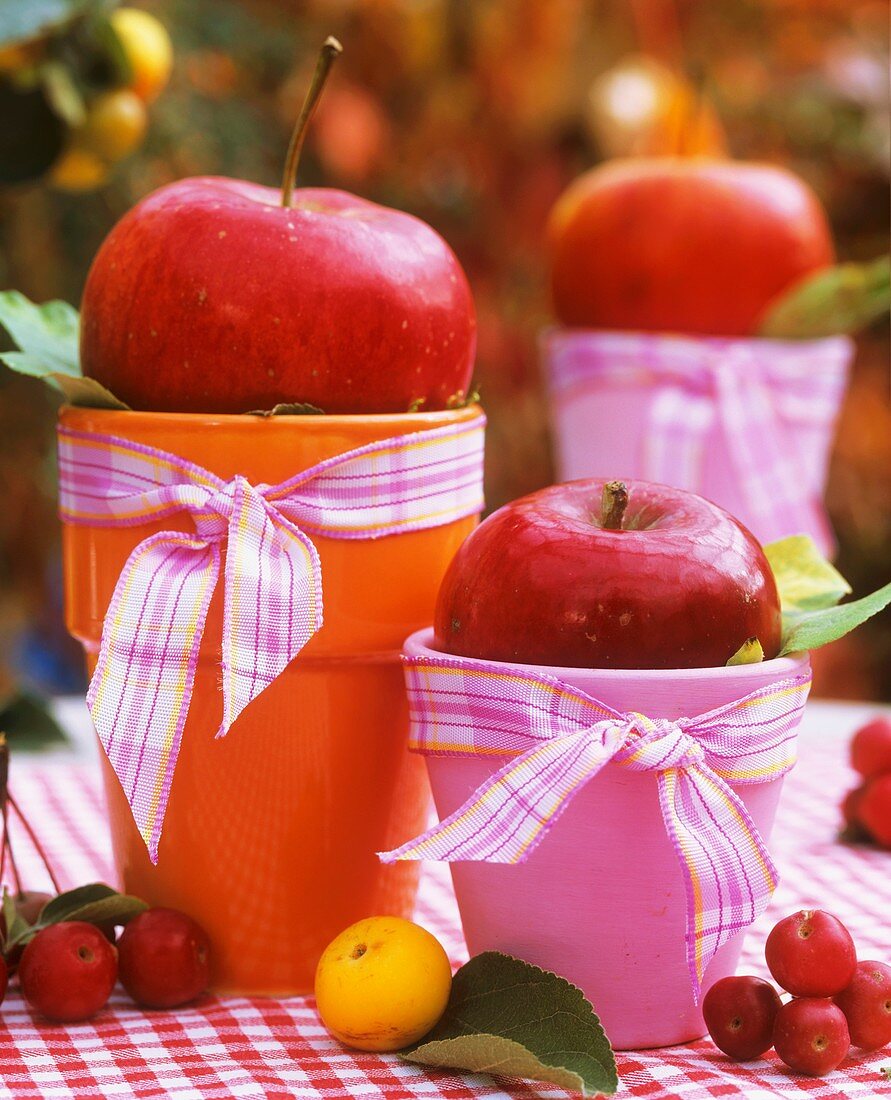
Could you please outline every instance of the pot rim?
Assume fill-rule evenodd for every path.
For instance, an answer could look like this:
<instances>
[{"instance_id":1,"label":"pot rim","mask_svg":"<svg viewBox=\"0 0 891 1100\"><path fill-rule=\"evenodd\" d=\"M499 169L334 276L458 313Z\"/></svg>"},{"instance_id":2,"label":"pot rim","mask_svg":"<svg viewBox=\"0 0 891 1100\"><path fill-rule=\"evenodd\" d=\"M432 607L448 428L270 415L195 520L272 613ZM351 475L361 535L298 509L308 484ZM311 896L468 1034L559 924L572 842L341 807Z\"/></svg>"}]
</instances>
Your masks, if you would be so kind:
<instances>
[{"instance_id":1,"label":"pot rim","mask_svg":"<svg viewBox=\"0 0 891 1100\"><path fill-rule=\"evenodd\" d=\"M265 425L286 423L292 427L296 422L311 428L313 424L328 429L361 423L387 427L410 422L412 426L409 430L420 430L442 426L464 419L470 419L483 413L482 407L476 403L459 408L424 412L333 414L286 414L265 416L252 413L155 412L140 410L106 409L66 404L60 407L60 417L66 418L82 416L101 421L110 429L117 424L134 427L164 424L195 428L225 426Z\"/></svg>"},{"instance_id":2,"label":"pot rim","mask_svg":"<svg viewBox=\"0 0 891 1100\"><path fill-rule=\"evenodd\" d=\"M645 330L601 328L582 326L566 326L554 323L542 327L539 331L539 342L546 346L551 339L557 339L563 342L589 341L593 338L630 339L636 341L646 338L656 341L667 341L694 346L711 345L734 345L747 344L763 348L773 345L803 352L821 345L831 346L836 345L850 356L856 347L853 338L844 333L800 339L751 335L732 336L664 330L653 331Z\"/></svg>"},{"instance_id":3,"label":"pot rim","mask_svg":"<svg viewBox=\"0 0 891 1100\"><path fill-rule=\"evenodd\" d=\"M809 663L808 650L790 655L752 664L698 668L660 669L622 669L556 666L497 661L486 659L486 663L506 669L517 668L535 670L546 669L549 674L561 679L590 675L601 676L608 675L618 681L624 680L639 682L642 677L656 681L662 680L681 681L699 681L732 675L734 679L743 679L770 676L780 678L802 671ZM403 645L403 654L413 656L430 654L436 657L459 657L436 649L432 644L434 631L431 626L410 634Z\"/></svg>"}]
</instances>

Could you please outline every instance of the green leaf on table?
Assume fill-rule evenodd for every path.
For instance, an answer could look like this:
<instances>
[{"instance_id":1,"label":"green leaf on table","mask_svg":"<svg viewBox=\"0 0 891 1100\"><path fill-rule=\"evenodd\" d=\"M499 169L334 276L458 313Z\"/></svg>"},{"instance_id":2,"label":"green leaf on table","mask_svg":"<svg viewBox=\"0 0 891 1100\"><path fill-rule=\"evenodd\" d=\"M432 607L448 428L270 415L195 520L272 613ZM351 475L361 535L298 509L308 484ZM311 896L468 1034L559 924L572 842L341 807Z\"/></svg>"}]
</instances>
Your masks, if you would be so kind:
<instances>
[{"instance_id":1,"label":"green leaf on table","mask_svg":"<svg viewBox=\"0 0 891 1100\"><path fill-rule=\"evenodd\" d=\"M783 636L780 656L818 648L842 637L891 604L891 582L870 595L848 603L808 612L785 614L783 621Z\"/></svg>"},{"instance_id":2,"label":"green leaf on table","mask_svg":"<svg viewBox=\"0 0 891 1100\"><path fill-rule=\"evenodd\" d=\"M612 1095L618 1090L618 1079L613 1052L593 1009L580 990L561 977L499 952L485 952L473 958L454 975L450 998L443 1018L426 1037L399 1055L409 1061L451 1069L533 1079L581 1092L583 1096Z\"/></svg>"},{"instance_id":3,"label":"green leaf on table","mask_svg":"<svg viewBox=\"0 0 891 1100\"><path fill-rule=\"evenodd\" d=\"M778 339L813 339L840 334L855 333L888 312L891 307L891 261L886 255L868 263L846 263L833 266L804 277L770 305L758 328L757 336Z\"/></svg>"},{"instance_id":4,"label":"green leaf on table","mask_svg":"<svg viewBox=\"0 0 891 1100\"><path fill-rule=\"evenodd\" d=\"M16 372L43 378L58 376L77 378L81 376L79 357L79 313L66 302L55 300L40 304L33 303L17 290L0 291L0 324L20 350L0 353L0 359Z\"/></svg>"},{"instance_id":5,"label":"green leaf on table","mask_svg":"<svg viewBox=\"0 0 891 1100\"><path fill-rule=\"evenodd\" d=\"M880 1068L879 1072L887 1078L891 1082L891 1064Z\"/></svg>"},{"instance_id":6,"label":"green leaf on table","mask_svg":"<svg viewBox=\"0 0 891 1100\"><path fill-rule=\"evenodd\" d=\"M92 883L66 892L49 901L43 909L35 928L40 929L62 921L78 920L98 924L109 923L124 924L147 908L147 904L139 898L121 894L103 883Z\"/></svg>"},{"instance_id":7,"label":"green leaf on table","mask_svg":"<svg viewBox=\"0 0 891 1100\"><path fill-rule=\"evenodd\" d=\"M66 740L65 734L48 709L46 702L37 696L27 692L20 691L4 701L0 708L0 728L15 744L16 749L41 749L49 745L61 743Z\"/></svg>"},{"instance_id":8,"label":"green leaf on table","mask_svg":"<svg viewBox=\"0 0 891 1100\"><path fill-rule=\"evenodd\" d=\"M805 535L796 535L765 545L764 550L775 578L784 612L812 611L836 605L845 596L851 593L851 587L836 569L824 558L811 538Z\"/></svg>"},{"instance_id":9,"label":"green leaf on table","mask_svg":"<svg viewBox=\"0 0 891 1100\"><path fill-rule=\"evenodd\" d=\"M760 642L757 637L751 637L745 641L735 653L730 657L726 663L727 667L747 664L760 663L764 660L764 652Z\"/></svg>"}]
</instances>

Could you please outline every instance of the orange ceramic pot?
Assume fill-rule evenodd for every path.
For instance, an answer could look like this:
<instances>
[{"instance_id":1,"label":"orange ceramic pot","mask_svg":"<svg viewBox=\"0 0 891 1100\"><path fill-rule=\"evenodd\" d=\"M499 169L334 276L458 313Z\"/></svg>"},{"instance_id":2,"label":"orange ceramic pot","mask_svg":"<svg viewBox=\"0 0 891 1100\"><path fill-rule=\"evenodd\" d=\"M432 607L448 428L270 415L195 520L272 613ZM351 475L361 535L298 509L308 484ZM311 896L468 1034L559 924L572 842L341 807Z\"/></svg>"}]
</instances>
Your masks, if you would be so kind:
<instances>
[{"instance_id":1,"label":"orange ceramic pot","mask_svg":"<svg viewBox=\"0 0 891 1100\"><path fill-rule=\"evenodd\" d=\"M331 938L356 919L379 913L412 915L419 869L411 863L382 867L374 855L423 830L429 805L424 761L406 752L408 720L399 655L404 637L431 621L438 587L453 554L477 520L471 517L439 527L372 540L315 539L322 565L326 623L278 679L245 710L225 739L214 740L223 711L218 682L223 585L219 583L211 605L156 866L152 866L115 773L102 756L114 855L122 887L154 904L181 908L204 925L214 945L213 989L244 994L293 994L311 991L318 956ZM331 456L392 436L475 418L479 408L425 414L281 417L146 413L64 408L60 420L71 429L116 435L178 454L227 479L240 473L253 483L277 483ZM136 544L159 529L192 529L186 515L126 529L65 525L64 539L66 617L69 631L83 643L91 673L98 655L103 618L122 567Z\"/></svg>"}]
</instances>

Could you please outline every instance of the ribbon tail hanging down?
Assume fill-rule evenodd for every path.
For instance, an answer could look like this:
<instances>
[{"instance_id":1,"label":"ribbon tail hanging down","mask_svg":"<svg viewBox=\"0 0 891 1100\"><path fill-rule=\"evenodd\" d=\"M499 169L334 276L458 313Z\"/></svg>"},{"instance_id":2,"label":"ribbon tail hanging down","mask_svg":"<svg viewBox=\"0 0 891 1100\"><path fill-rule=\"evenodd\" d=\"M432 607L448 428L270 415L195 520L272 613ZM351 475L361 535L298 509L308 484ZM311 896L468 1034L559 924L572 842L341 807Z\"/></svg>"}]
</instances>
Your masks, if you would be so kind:
<instances>
[{"instance_id":1,"label":"ribbon tail hanging down","mask_svg":"<svg viewBox=\"0 0 891 1100\"><path fill-rule=\"evenodd\" d=\"M318 553L311 539L268 503L242 476L236 481L229 527L225 571L222 657L223 720L217 736L225 735L244 708L273 682L322 625L323 615L321 569Z\"/></svg>"},{"instance_id":2,"label":"ribbon tail hanging down","mask_svg":"<svg viewBox=\"0 0 891 1100\"><path fill-rule=\"evenodd\" d=\"M767 906L778 881L778 873L755 824L735 792L708 767L693 764L683 769L670 769L657 774L660 805L665 828L675 850L686 890L686 945L688 966L695 1003L699 1003L704 972L714 955L729 939L749 927Z\"/></svg>"},{"instance_id":3,"label":"ribbon tail hanging down","mask_svg":"<svg viewBox=\"0 0 891 1100\"><path fill-rule=\"evenodd\" d=\"M791 533L818 533L823 541L831 544L832 536L822 507L809 488L810 480L802 469L799 455L790 441L789 429L781 422L771 390L762 377L758 364L744 356L731 356L719 364L716 375L718 406L731 459L750 514L757 522L756 530L762 543L773 541Z\"/></svg>"},{"instance_id":4,"label":"ribbon tail hanging down","mask_svg":"<svg viewBox=\"0 0 891 1100\"><path fill-rule=\"evenodd\" d=\"M104 623L98 661L87 693L87 704L98 735L132 809L135 821L153 863L157 862L159 841L189 706L208 607L219 576L220 554L217 542L184 533L167 531L150 536L135 548L120 574Z\"/></svg>"}]
</instances>

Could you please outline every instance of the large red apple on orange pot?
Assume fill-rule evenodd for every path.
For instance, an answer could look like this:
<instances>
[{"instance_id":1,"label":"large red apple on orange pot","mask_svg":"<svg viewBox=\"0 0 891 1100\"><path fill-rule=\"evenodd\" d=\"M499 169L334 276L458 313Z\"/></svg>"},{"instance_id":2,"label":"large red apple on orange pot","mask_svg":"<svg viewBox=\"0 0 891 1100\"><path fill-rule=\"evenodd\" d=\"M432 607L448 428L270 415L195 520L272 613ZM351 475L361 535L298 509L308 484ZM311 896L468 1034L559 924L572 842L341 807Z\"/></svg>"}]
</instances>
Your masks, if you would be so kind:
<instances>
[{"instance_id":1,"label":"large red apple on orange pot","mask_svg":"<svg viewBox=\"0 0 891 1100\"><path fill-rule=\"evenodd\" d=\"M689 492L644 482L617 483L598 479L563 483L526 496L494 512L463 542L442 583L435 612L435 649L472 658L564 667L650 669L724 666L749 638L757 637L768 660L779 653L781 624L779 596L771 568L756 538L723 509Z\"/></svg>"},{"instance_id":2,"label":"large red apple on orange pot","mask_svg":"<svg viewBox=\"0 0 891 1100\"><path fill-rule=\"evenodd\" d=\"M296 131L282 191L228 178L193 178L165 186L136 205L114 228L95 257L83 295L81 353L83 370L128 404L140 410L237 413L293 402L309 403L328 413L376 413L442 409L469 389L476 344L475 314L468 282L452 250L432 228L416 218L338 190L292 187L300 145L325 73L315 81ZM328 43L327 65L340 52Z\"/></svg>"},{"instance_id":3,"label":"large red apple on orange pot","mask_svg":"<svg viewBox=\"0 0 891 1100\"><path fill-rule=\"evenodd\" d=\"M825 213L813 191L794 174L775 166L714 159L662 157L613 161L591 170L572 183L553 207L549 228L552 299L556 317L566 326L743 337L754 333L769 304L801 278L834 262L834 248Z\"/></svg>"}]
</instances>

